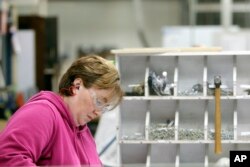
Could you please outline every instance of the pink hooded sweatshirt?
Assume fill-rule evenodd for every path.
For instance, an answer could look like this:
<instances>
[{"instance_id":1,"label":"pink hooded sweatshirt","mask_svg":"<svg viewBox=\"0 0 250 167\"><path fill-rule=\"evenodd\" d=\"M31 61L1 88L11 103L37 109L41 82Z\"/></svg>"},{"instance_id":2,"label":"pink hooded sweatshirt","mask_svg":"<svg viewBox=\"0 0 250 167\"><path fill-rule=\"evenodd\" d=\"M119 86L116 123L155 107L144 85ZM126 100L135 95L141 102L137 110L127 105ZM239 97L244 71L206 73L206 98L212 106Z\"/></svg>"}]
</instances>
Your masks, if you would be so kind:
<instances>
[{"instance_id":1,"label":"pink hooded sweatshirt","mask_svg":"<svg viewBox=\"0 0 250 167\"><path fill-rule=\"evenodd\" d=\"M73 119L69 111L65 105L61 97L55 93L47 91L42 91L34 96L12 116L7 125L0 135L0 166L46 166L51 165L55 166L59 165L70 166L81 166L85 165L90 166L103 166L96 151L96 144L87 125L78 127L75 126Z\"/></svg>"}]
</instances>

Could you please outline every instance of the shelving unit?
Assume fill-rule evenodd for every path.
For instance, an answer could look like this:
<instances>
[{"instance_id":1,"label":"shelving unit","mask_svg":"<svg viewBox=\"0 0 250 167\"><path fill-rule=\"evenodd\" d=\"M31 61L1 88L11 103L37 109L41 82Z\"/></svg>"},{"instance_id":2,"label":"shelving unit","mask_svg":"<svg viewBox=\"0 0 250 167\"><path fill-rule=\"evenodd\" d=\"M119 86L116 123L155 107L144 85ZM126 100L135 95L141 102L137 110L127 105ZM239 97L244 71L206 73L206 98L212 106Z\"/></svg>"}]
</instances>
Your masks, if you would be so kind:
<instances>
[{"instance_id":1,"label":"shelving unit","mask_svg":"<svg viewBox=\"0 0 250 167\"><path fill-rule=\"evenodd\" d=\"M154 49L124 49L111 51L116 55L116 62L121 78L121 86L125 92L130 92L131 88L127 85L144 84L144 94L141 96L125 96L123 101L119 108L117 128L118 150L118 164L144 164L147 166L154 164L173 164L177 166L184 164L203 164L206 166L216 163L220 158L229 157L230 150L243 150L250 149L250 134L249 117L250 97L247 92L241 85L250 85L250 67L248 62L250 62L250 52L246 51L239 52L227 51L220 51L215 48L205 50L193 49L171 49L158 48ZM226 92L226 94L222 93L221 100L222 154L214 154L214 140L213 136L214 124L215 99L209 88L214 82L214 76L220 75L222 79L222 85L221 90ZM162 71L167 71L169 81L174 85L172 96L163 96L151 95L149 89L148 80L149 72L153 70L160 75ZM168 133L172 133L169 138L152 138L151 129L154 124L165 124L170 120L174 121L173 130L167 129ZM203 89L200 94L186 95L180 92L191 89L194 84L201 84ZM194 131L200 135L192 138L189 135ZM181 133L187 133L186 136Z\"/></svg>"}]
</instances>

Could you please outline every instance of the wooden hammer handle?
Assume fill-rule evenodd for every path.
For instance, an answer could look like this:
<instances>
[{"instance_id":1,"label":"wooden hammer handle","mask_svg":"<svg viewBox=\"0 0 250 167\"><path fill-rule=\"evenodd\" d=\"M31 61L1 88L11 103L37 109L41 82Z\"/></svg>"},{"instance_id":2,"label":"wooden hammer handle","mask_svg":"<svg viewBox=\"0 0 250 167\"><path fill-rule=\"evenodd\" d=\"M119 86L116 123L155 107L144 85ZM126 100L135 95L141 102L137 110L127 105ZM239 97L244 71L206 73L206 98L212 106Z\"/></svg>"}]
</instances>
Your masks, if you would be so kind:
<instances>
[{"instance_id":1,"label":"wooden hammer handle","mask_svg":"<svg viewBox=\"0 0 250 167\"><path fill-rule=\"evenodd\" d=\"M220 107L221 109L220 103L220 99L221 89L219 88L215 88L215 152L216 154L220 154L222 152L221 139L221 114Z\"/></svg>"}]
</instances>

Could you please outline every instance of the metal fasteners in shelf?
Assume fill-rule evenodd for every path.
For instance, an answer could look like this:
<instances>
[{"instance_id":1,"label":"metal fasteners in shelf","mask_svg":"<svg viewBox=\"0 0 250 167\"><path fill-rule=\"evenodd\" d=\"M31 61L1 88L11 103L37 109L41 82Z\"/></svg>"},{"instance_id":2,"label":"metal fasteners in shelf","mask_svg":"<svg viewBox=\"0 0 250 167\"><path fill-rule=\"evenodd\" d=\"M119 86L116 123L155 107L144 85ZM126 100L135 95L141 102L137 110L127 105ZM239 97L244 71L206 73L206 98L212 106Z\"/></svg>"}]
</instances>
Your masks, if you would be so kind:
<instances>
[{"instance_id":1,"label":"metal fasteners in shelf","mask_svg":"<svg viewBox=\"0 0 250 167\"><path fill-rule=\"evenodd\" d=\"M122 140L144 140L145 138L143 134L139 132L134 132L134 133L126 135L124 135L122 136Z\"/></svg>"},{"instance_id":2,"label":"metal fasteners in shelf","mask_svg":"<svg viewBox=\"0 0 250 167\"><path fill-rule=\"evenodd\" d=\"M233 129L222 129L221 132L221 139L224 140L233 140L234 138L234 133ZM208 139L210 140L214 140L215 138L215 131L216 130L212 129L210 131L209 129L208 135Z\"/></svg>"},{"instance_id":3,"label":"metal fasteners in shelf","mask_svg":"<svg viewBox=\"0 0 250 167\"><path fill-rule=\"evenodd\" d=\"M170 82L167 75L167 71L163 71L162 74L163 75L157 75L154 71L150 71L149 74L148 78L148 82L149 90L151 95L165 96L169 96L173 95L173 90L174 84Z\"/></svg>"},{"instance_id":4,"label":"metal fasteners in shelf","mask_svg":"<svg viewBox=\"0 0 250 167\"><path fill-rule=\"evenodd\" d=\"M204 140L204 131L201 129L188 129L180 128L179 130L179 134L178 136L179 140Z\"/></svg>"},{"instance_id":5,"label":"metal fasteners in shelf","mask_svg":"<svg viewBox=\"0 0 250 167\"><path fill-rule=\"evenodd\" d=\"M173 140L175 136L175 128L173 127L174 123L173 119L172 121L169 121L169 123L165 123L151 124L150 128L149 129L149 139L152 140Z\"/></svg>"},{"instance_id":6,"label":"metal fasteners in shelf","mask_svg":"<svg viewBox=\"0 0 250 167\"><path fill-rule=\"evenodd\" d=\"M179 91L178 94L180 96L195 96L202 95L203 91L203 87L202 84L198 83L196 84L194 84L191 89L186 90L182 91Z\"/></svg>"}]
</instances>

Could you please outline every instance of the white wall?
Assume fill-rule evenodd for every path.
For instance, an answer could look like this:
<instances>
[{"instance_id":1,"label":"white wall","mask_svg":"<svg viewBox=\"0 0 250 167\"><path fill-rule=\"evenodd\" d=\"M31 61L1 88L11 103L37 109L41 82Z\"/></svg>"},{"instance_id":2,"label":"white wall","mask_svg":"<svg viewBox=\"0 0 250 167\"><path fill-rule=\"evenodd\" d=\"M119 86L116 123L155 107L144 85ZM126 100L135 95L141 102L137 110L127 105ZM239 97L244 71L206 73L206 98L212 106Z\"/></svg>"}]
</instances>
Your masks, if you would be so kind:
<instances>
[{"instance_id":1,"label":"white wall","mask_svg":"<svg viewBox=\"0 0 250 167\"><path fill-rule=\"evenodd\" d=\"M59 2L53 1L48 3L48 16L57 16L59 20L59 53L68 52L71 56L75 56L77 47L82 46L87 47L94 46L96 47L113 46L117 48L138 47L142 47L137 34L136 22L134 9L133 0L107 1L75 1L71 2L57 1ZM162 47L162 35L161 28L167 25L180 25L181 11L179 1L175 0L157 0L143 1L143 13L146 36L151 47Z\"/></svg>"},{"instance_id":2,"label":"white wall","mask_svg":"<svg viewBox=\"0 0 250 167\"><path fill-rule=\"evenodd\" d=\"M16 81L17 91L26 91L31 88L34 89L36 84L35 81L35 71L34 69L36 68L35 61L35 34L33 30L21 30L17 32L17 38L21 48L20 52L16 56L16 77Z\"/></svg>"}]
</instances>

